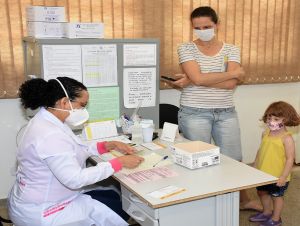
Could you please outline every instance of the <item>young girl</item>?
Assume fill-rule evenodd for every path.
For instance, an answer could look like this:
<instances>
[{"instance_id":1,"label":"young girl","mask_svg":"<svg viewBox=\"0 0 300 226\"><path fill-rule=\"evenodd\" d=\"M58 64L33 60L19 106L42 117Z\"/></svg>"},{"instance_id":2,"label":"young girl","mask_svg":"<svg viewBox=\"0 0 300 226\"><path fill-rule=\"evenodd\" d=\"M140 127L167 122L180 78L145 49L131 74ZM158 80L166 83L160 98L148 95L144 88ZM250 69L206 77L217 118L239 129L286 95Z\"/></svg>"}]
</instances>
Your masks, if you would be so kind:
<instances>
[{"instance_id":1,"label":"young girl","mask_svg":"<svg viewBox=\"0 0 300 226\"><path fill-rule=\"evenodd\" d=\"M295 150L294 141L290 132L287 131L286 126L298 126L300 123L300 119L295 109L290 104L280 101L271 104L265 112L262 119L266 124L268 128L265 131L262 136L262 140L255 162L255 166L260 170L279 178L277 182L273 184L257 187L257 192L263 206L263 212L258 213L250 217L249 221L256 222L262 222L259 226L278 226L282 224L281 215L284 202L283 196L288 186L291 177L290 173L294 162ZM273 202L273 213L272 210L272 200Z\"/></svg>"}]
</instances>

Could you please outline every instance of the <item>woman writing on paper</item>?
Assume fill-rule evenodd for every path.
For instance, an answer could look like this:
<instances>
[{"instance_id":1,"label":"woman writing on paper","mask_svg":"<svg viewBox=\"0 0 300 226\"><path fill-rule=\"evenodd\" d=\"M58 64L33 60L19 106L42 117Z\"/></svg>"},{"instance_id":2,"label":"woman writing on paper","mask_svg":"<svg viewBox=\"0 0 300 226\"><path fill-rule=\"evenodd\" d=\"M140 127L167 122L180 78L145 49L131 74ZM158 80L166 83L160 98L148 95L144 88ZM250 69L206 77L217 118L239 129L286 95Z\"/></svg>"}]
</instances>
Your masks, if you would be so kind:
<instances>
[{"instance_id":1,"label":"woman writing on paper","mask_svg":"<svg viewBox=\"0 0 300 226\"><path fill-rule=\"evenodd\" d=\"M36 109L40 107L39 111L30 121L25 131L17 153L18 168L15 183L10 193L8 207L10 217L16 226L76 225L118 226L127 224L124 220L108 207L100 202L83 193L83 187L97 182L107 178L124 167L133 168L139 165L144 159L135 155L127 155L113 159L107 162L102 162L93 167L85 168L86 158L93 154L102 154L110 150L115 149L128 154L133 154L133 148L120 142L102 142L92 147L86 146L72 131L68 125L77 126L88 120L89 115L85 108L88 102L89 97L86 87L81 83L73 79L65 77L60 77L47 81L40 79L27 80L20 88L20 96L22 104L25 108Z\"/></svg>"},{"instance_id":2,"label":"woman writing on paper","mask_svg":"<svg viewBox=\"0 0 300 226\"><path fill-rule=\"evenodd\" d=\"M192 12L190 17L193 30L197 39L191 42L181 44L178 49L179 61L181 67L184 73L178 80L171 83L182 88L180 104L181 105L178 116L179 129L188 140L200 140L211 144L211 137L218 147L219 145L221 153L239 161L242 161L242 156L239 123L233 100L233 91L239 82L243 79L244 71L240 64L240 51L237 46L219 41L215 34L218 28L219 22L218 15L211 7L206 6L197 8ZM245 208L260 209L254 202L250 202L245 192L241 193L242 204Z\"/></svg>"}]
</instances>

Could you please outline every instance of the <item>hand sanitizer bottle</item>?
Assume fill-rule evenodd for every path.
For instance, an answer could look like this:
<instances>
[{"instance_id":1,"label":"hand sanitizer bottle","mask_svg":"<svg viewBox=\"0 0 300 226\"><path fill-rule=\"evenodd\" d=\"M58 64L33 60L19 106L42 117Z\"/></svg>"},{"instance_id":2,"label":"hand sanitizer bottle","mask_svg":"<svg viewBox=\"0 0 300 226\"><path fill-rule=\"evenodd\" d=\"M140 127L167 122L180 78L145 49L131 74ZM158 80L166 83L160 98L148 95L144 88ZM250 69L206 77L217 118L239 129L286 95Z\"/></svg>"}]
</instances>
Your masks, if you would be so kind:
<instances>
[{"instance_id":1,"label":"hand sanitizer bottle","mask_svg":"<svg viewBox=\"0 0 300 226\"><path fill-rule=\"evenodd\" d=\"M133 126L132 127L132 143L139 144L143 143L142 127L139 122L140 121L135 121Z\"/></svg>"}]
</instances>

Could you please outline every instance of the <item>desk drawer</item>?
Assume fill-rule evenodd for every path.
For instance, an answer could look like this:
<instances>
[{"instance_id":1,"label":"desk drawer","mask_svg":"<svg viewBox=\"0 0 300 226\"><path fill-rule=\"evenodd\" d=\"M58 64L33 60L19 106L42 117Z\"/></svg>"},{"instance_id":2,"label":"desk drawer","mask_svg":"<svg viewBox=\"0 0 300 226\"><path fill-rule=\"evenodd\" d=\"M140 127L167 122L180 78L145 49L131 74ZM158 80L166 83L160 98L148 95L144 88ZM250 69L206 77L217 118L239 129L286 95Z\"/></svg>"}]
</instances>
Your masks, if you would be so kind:
<instances>
[{"instance_id":1,"label":"desk drawer","mask_svg":"<svg viewBox=\"0 0 300 226\"><path fill-rule=\"evenodd\" d=\"M125 212L137 221L140 225L145 226L159 226L159 223L157 219L154 219L150 216L142 209L140 208L136 205L132 203L132 202L122 195L122 207Z\"/></svg>"},{"instance_id":2,"label":"desk drawer","mask_svg":"<svg viewBox=\"0 0 300 226\"><path fill-rule=\"evenodd\" d=\"M122 196L123 196L132 203L134 204L143 210L150 216L155 219L158 219L158 209L154 209L150 207L136 196L131 192L123 186L121 186L121 188Z\"/></svg>"}]
</instances>

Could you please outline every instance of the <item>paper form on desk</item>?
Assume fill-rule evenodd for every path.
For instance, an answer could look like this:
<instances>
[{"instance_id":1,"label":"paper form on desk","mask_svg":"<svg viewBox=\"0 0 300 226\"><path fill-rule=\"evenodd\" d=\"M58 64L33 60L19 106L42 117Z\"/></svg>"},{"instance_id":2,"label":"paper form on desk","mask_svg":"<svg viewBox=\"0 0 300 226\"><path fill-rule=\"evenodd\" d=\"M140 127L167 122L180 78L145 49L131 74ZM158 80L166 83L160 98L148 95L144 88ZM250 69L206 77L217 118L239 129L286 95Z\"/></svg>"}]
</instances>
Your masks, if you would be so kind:
<instances>
[{"instance_id":1,"label":"paper form on desk","mask_svg":"<svg viewBox=\"0 0 300 226\"><path fill-rule=\"evenodd\" d=\"M84 142L88 145L96 145L97 142L106 141L119 141L124 143L129 144L131 143L131 139L130 141L126 136L122 135L118 136L117 136L105 138L94 140L84 140Z\"/></svg>"},{"instance_id":2,"label":"paper form on desk","mask_svg":"<svg viewBox=\"0 0 300 226\"><path fill-rule=\"evenodd\" d=\"M154 191L150 193L148 193L148 195L154 198L161 199L163 199L171 197L175 195L181 194L182 192L186 191L186 189L174 186L166 186L168 187L164 187L158 190Z\"/></svg>"},{"instance_id":3,"label":"paper form on desk","mask_svg":"<svg viewBox=\"0 0 300 226\"><path fill-rule=\"evenodd\" d=\"M153 151L156 150L162 149L163 147L159 145L152 142L150 143L142 143L141 145L147 148L148 149Z\"/></svg>"},{"instance_id":4,"label":"paper form on desk","mask_svg":"<svg viewBox=\"0 0 300 226\"><path fill-rule=\"evenodd\" d=\"M110 152L106 154L111 154L111 156L117 157L124 156L124 154L116 150L110 150L112 151L108 151ZM135 149L134 154L137 154L138 155L140 151L141 151L145 150L141 147L137 145L134 146Z\"/></svg>"},{"instance_id":5,"label":"paper form on desk","mask_svg":"<svg viewBox=\"0 0 300 226\"><path fill-rule=\"evenodd\" d=\"M160 179L178 176L178 173L174 171L174 170L167 167L157 167L150 169L129 174L130 175L123 175L122 179L127 182L134 184L150 181L155 181Z\"/></svg>"},{"instance_id":6,"label":"paper form on desk","mask_svg":"<svg viewBox=\"0 0 300 226\"><path fill-rule=\"evenodd\" d=\"M105 153L103 154L99 157L105 161L108 161L112 159L117 157L124 156L124 154L120 152L115 150L112 150L107 153ZM138 152L145 150L141 147L137 145L134 146L135 150L135 153L138 154ZM112 138L110 139L115 141L117 139ZM109 139L105 139L106 141ZM129 141L131 142L130 139Z\"/></svg>"},{"instance_id":7,"label":"paper form on desk","mask_svg":"<svg viewBox=\"0 0 300 226\"><path fill-rule=\"evenodd\" d=\"M159 167L169 165L174 163L171 160L167 159L161 162L162 156L155 153L151 153L151 154L143 156L144 160L139 166L133 169L131 169L123 168L121 171L122 173L127 175L141 171L152 169L154 164L155 165L158 161L160 163L156 166Z\"/></svg>"},{"instance_id":8,"label":"paper form on desk","mask_svg":"<svg viewBox=\"0 0 300 226\"><path fill-rule=\"evenodd\" d=\"M131 143L131 139L130 141L127 137L128 136L122 135L119 136L104 138L97 141L119 141L124 143L129 144Z\"/></svg>"}]
</instances>

